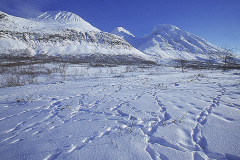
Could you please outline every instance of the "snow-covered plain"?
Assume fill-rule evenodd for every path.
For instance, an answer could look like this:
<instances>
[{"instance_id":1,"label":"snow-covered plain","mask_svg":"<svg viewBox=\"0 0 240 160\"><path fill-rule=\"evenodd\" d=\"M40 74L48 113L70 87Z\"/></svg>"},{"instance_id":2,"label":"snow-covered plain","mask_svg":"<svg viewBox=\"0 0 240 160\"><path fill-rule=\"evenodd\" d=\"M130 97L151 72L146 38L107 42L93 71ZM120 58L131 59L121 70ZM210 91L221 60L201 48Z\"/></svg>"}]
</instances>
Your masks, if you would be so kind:
<instances>
[{"instance_id":1,"label":"snow-covered plain","mask_svg":"<svg viewBox=\"0 0 240 160\"><path fill-rule=\"evenodd\" d=\"M155 159L170 160L235 159L240 159L240 85L240 71L200 70L187 70L183 72L179 69L168 67L161 67L141 68L132 66L93 68L76 65L70 65L64 78L60 75L56 75L47 81L35 84L14 87L0 88L0 159L43 159L47 160L58 159L97 159L140 160Z\"/></svg>"}]
</instances>

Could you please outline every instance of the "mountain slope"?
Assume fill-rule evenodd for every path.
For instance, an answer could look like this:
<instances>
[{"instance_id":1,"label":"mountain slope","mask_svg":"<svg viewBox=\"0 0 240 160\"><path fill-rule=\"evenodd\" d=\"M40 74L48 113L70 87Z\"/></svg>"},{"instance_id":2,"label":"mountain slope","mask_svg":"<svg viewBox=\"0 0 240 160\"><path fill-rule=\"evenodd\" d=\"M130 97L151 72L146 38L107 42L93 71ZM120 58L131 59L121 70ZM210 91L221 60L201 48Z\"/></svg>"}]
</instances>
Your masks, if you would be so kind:
<instances>
[{"instance_id":1,"label":"mountain slope","mask_svg":"<svg viewBox=\"0 0 240 160\"><path fill-rule=\"evenodd\" d=\"M67 12L53 12L55 13L46 12L36 19L29 20L22 18L11 16L1 12L0 15L0 53L5 54L13 54L26 53L32 56L41 55L50 56L73 57L83 59L83 57L93 57L89 60L100 58L102 62L104 57L114 60L129 59L144 60L152 59L133 47L121 37L109 33L103 32L95 28L75 14ZM107 59L103 61L109 61Z\"/></svg>"},{"instance_id":2,"label":"mountain slope","mask_svg":"<svg viewBox=\"0 0 240 160\"><path fill-rule=\"evenodd\" d=\"M184 31L173 25L164 24L155 26L152 33L142 38L138 38L126 36L126 38L123 34L124 39L128 41L132 45L136 48L148 55L155 57L155 59L184 59L191 60L208 59L212 55L215 59L219 58L219 53L223 52L223 49L220 48L211 44L205 40L195 35L188 32ZM122 33L114 33L118 35Z\"/></svg>"}]
</instances>

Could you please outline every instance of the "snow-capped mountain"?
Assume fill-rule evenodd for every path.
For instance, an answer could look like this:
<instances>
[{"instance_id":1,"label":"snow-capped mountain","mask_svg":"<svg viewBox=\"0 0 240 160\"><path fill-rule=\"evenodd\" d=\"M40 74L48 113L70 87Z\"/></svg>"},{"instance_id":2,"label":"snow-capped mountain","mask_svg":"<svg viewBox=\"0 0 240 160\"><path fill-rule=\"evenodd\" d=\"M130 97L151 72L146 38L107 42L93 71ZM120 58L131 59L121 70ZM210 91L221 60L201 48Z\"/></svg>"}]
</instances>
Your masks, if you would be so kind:
<instances>
[{"instance_id":1,"label":"snow-capped mountain","mask_svg":"<svg viewBox=\"0 0 240 160\"><path fill-rule=\"evenodd\" d=\"M220 48L195 35L188 32L182 30L175 26L167 24L163 24L155 26L151 34L147 35L142 38L138 38L128 35L132 35L130 32L127 34L121 32L117 32L116 28L113 33L121 36L136 48L148 55L155 57L155 59L185 59L190 60L207 59L211 56L218 60L220 54L224 50ZM126 29L121 29L124 30Z\"/></svg>"},{"instance_id":2,"label":"snow-capped mountain","mask_svg":"<svg viewBox=\"0 0 240 160\"><path fill-rule=\"evenodd\" d=\"M0 53L7 54L26 52L33 56L37 55L58 56L73 56L77 57L82 56L90 56L95 58L105 56L109 57L114 56L115 60L117 55L119 60L123 56L131 57L138 60L141 59L147 60L152 59L138 50L137 50L121 37L106 32L102 32L78 16L69 12L46 12L34 19L26 19L13 16L0 12Z\"/></svg>"},{"instance_id":3,"label":"snow-capped mountain","mask_svg":"<svg viewBox=\"0 0 240 160\"><path fill-rule=\"evenodd\" d=\"M162 61L175 59L198 60L207 60L211 59L218 60L220 59L220 55L224 50L191 33L182 30L175 26L166 24L154 26L152 33L140 38L135 37L132 33L122 27L117 27L112 33L102 32L98 29L90 24L74 13L64 11L54 12L46 12L41 14L37 17L32 19L26 19L13 16L0 12L0 54L5 53L10 54L18 52L27 52L33 56L38 55L43 55L54 56L58 55L63 56L103 55L112 56L116 56L120 55L138 57L142 59Z\"/></svg>"}]
</instances>

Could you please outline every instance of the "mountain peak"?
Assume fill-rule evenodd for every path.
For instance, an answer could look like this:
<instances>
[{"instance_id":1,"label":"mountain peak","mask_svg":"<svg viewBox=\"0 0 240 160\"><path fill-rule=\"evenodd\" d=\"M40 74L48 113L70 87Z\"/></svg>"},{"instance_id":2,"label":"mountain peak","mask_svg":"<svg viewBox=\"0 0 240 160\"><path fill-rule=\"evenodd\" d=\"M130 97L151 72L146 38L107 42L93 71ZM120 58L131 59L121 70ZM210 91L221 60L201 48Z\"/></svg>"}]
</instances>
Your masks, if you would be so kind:
<instances>
[{"instance_id":1,"label":"mountain peak","mask_svg":"<svg viewBox=\"0 0 240 160\"><path fill-rule=\"evenodd\" d=\"M122 27L116 27L111 33L119 36L124 37L128 36L135 37L132 33Z\"/></svg>"},{"instance_id":2,"label":"mountain peak","mask_svg":"<svg viewBox=\"0 0 240 160\"><path fill-rule=\"evenodd\" d=\"M48 11L43 13L36 18L39 20L45 20L49 21L47 20L63 21L78 22L83 22L84 20L79 16L71 12L63 11Z\"/></svg>"},{"instance_id":3,"label":"mountain peak","mask_svg":"<svg viewBox=\"0 0 240 160\"><path fill-rule=\"evenodd\" d=\"M39 15L37 18L31 20L43 22L45 23L46 21L48 28L52 23L52 27L58 26L56 27L61 28L63 28L62 29L67 27L69 29L73 29L81 31L93 31L100 32L100 30L94 27L89 23L83 19L79 16L71 12L65 11L48 11Z\"/></svg>"},{"instance_id":4,"label":"mountain peak","mask_svg":"<svg viewBox=\"0 0 240 160\"><path fill-rule=\"evenodd\" d=\"M179 28L173 25L169 24L158 24L160 25L156 25L153 29L153 33L158 33L164 31L172 31L181 30Z\"/></svg>"}]
</instances>

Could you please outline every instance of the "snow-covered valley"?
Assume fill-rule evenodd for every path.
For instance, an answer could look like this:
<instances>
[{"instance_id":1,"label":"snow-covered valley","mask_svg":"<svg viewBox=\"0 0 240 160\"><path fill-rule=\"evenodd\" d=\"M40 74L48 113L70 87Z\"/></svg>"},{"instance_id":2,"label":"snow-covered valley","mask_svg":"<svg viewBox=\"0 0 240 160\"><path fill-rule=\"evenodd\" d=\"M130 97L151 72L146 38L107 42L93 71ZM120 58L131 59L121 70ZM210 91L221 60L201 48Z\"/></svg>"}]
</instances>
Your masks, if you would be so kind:
<instances>
[{"instance_id":1,"label":"snow-covered valley","mask_svg":"<svg viewBox=\"0 0 240 160\"><path fill-rule=\"evenodd\" d=\"M154 27L153 32L141 38L136 37L124 28L118 27L111 33L101 31L74 13L63 11L46 12L35 18L28 19L12 16L0 11L0 156L0 160L17 159L51 160L55 159L72 160L76 159L105 160L109 159L126 160L201 160L216 159L225 160L240 159L240 105L239 101L240 95L239 89L240 85L239 59L234 56L230 50L225 50L213 45L201 38L171 25L158 25Z\"/></svg>"},{"instance_id":2,"label":"snow-covered valley","mask_svg":"<svg viewBox=\"0 0 240 160\"><path fill-rule=\"evenodd\" d=\"M188 69L183 72L180 68L157 66L148 67L130 66L108 67L93 67L73 64L65 67L65 71L58 74L42 75L38 76L38 83L29 84L22 86L0 88L0 159L43 159L47 160L58 159L124 159L135 160L144 159L180 160L235 159L240 159L240 105L239 100L240 75L239 70L196 70ZM2 80L6 74L1 74Z\"/></svg>"}]
</instances>

